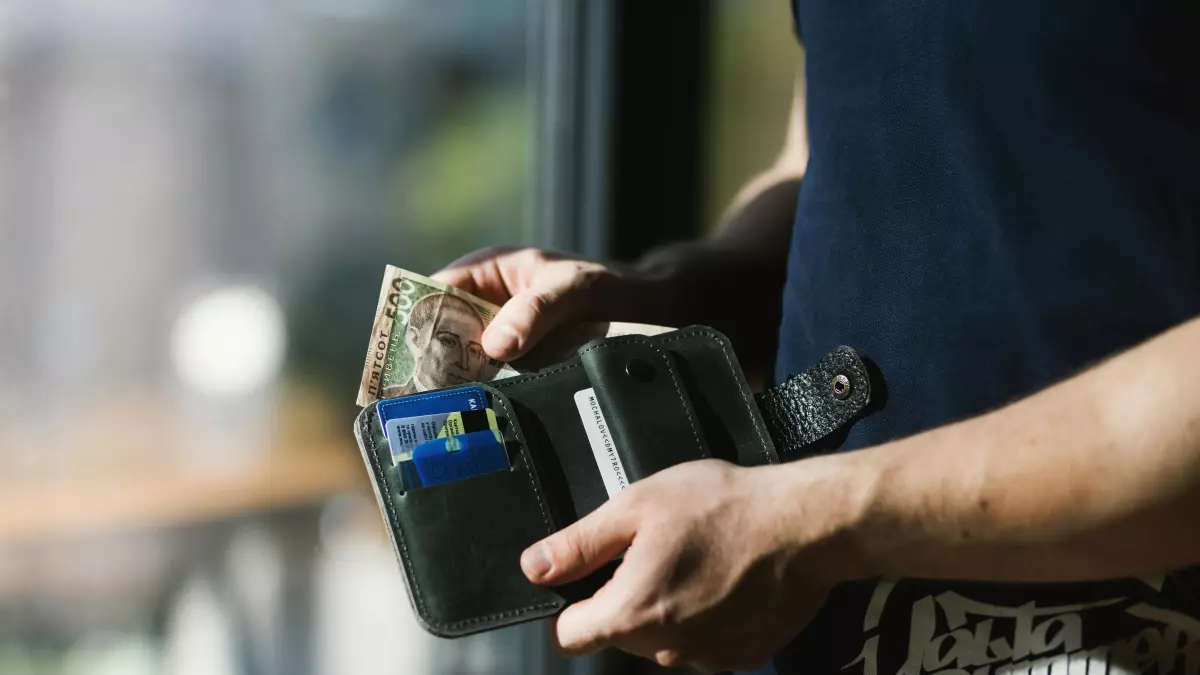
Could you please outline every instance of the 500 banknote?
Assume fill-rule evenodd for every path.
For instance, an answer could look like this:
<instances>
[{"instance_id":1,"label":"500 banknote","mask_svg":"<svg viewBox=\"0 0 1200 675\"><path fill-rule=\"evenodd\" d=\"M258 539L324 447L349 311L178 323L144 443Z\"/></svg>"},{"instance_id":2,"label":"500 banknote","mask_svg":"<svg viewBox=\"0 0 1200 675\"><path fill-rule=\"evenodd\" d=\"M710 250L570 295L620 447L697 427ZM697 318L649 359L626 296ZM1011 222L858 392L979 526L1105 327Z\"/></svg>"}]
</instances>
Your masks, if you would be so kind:
<instances>
[{"instance_id":1,"label":"500 banknote","mask_svg":"<svg viewBox=\"0 0 1200 675\"><path fill-rule=\"evenodd\" d=\"M473 382L491 381L519 374L520 369L487 357L481 345L483 332L500 308L465 291L391 265L386 268L377 306L365 364L356 402L362 407L378 400ZM581 324L563 329L550 336L523 363L550 362L568 357L573 349L587 341L599 337L633 334L658 334L672 329L659 326L614 322Z\"/></svg>"}]
</instances>

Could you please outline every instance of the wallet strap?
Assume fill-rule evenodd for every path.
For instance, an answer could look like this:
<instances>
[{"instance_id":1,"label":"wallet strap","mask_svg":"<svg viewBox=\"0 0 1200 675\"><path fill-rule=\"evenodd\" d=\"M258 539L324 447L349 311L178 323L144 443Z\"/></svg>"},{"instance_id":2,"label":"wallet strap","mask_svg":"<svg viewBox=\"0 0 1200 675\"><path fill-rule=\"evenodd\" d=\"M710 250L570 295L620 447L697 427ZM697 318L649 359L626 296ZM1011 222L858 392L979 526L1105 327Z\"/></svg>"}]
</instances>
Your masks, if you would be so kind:
<instances>
[{"instance_id":1,"label":"wallet strap","mask_svg":"<svg viewBox=\"0 0 1200 675\"><path fill-rule=\"evenodd\" d=\"M841 345L804 372L756 395L761 414L778 453L785 460L822 452L839 441L830 435L862 414L870 402L871 386L867 368L854 349Z\"/></svg>"}]
</instances>

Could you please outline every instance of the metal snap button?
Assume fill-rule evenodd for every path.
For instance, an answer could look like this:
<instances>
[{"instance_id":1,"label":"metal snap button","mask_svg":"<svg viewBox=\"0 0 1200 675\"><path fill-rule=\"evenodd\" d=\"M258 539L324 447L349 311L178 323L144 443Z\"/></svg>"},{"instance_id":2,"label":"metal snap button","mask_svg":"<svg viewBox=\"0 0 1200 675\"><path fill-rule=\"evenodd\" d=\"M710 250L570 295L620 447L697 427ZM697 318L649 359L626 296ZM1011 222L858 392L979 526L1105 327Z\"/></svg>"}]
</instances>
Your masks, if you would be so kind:
<instances>
[{"instance_id":1,"label":"metal snap button","mask_svg":"<svg viewBox=\"0 0 1200 675\"><path fill-rule=\"evenodd\" d=\"M653 380L656 374L653 366L644 360L635 358L630 360L626 365L625 372L634 380L640 382L649 382Z\"/></svg>"},{"instance_id":2,"label":"metal snap button","mask_svg":"<svg viewBox=\"0 0 1200 675\"><path fill-rule=\"evenodd\" d=\"M833 379L831 383L831 392L834 397L839 400L844 400L850 395L852 387L850 379L845 374L838 374Z\"/></svg>"}]
</instances>

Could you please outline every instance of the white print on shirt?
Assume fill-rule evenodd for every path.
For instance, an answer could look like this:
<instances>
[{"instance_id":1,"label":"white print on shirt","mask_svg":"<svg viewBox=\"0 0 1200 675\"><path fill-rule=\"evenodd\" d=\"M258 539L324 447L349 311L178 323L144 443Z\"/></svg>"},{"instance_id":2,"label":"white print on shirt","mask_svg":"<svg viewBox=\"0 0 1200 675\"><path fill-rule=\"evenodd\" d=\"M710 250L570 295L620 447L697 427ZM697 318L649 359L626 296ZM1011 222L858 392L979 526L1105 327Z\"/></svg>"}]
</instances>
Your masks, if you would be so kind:
<instances>
[{"instance_id":1,"label":"white print on shirt","mask_svg":"<svg viewBox=\"0 0 1200 675\"><path fill-rule=\"evenodd\" d=\"M1127 598L1115 598L1094 602L1053 607L1039 607L1035 602L1009 607L978 602L950 591L921 598L912 604L907 654L895 675L921 675L929 672L944 675L1117 675L1142 673L1200 675L1200 620L1182 613L1141 603L1130 604L1122 612L1141 621L1143 626L1132 634L1106 644L1085 645L1084 632L1085 618L1120 610L1113 606L1127 602ZM843 667L843 671L861 663L861 675L879 675L878 634L867 638L858 657ZM876 628L894 582L882 582L876 589L865 615L864 634ZM997 619L1012 629L1006 634L994 629ZM939 611L947 630L937 634Z\"/></svg>"}]
</instances>

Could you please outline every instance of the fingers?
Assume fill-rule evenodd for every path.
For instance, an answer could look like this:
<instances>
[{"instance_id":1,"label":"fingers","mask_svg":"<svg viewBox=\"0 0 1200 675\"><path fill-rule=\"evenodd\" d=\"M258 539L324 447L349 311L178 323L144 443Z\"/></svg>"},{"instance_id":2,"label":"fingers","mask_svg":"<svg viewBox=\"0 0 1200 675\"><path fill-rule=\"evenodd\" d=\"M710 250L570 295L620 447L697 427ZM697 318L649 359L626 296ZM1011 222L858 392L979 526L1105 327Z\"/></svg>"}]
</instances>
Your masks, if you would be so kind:
<instances>
[{"instance_id":1,"label":"fingers","mask_svg":"<svg viewBox=\"0 0 1200 675\"><path fill-rule=\"evenodd\" d=\"M503 304L510 296L510 291L502 269L503 262L521 249L515 247L497 246L478 250L461 257L430 277L435 280L479 296L492 303Z\"/></svg>"},{"instance_id":2,"label":"fingers","mask_svg":"<svg viewBox=\"0 0 1200 675\"><path fill-rule=\"evenodd\" d=\"M626 550L632 542L637 530L636 514L630 509L624 508L620 503L611 501L581 520L528 548L521 556L521 568L531 581L542 584L561 584L579 579L593 572Z\"/></svg>"},{"instance_id":3,"label":"fingers","mask_svg":"<svg viewBox=\"0 0 1200 675\"><path fill-rule=\"evenodd\" d=\"M502 307L484 331L482 342L484 350L492 358L507 361L523 356L548 333L564 323L598 313L604 314L605 298L610 303L619 296L616 291L625 280L611 268L599 263L565 257L559 254L532 248L517 249L497 247L476 252L459 259L433 275L433 279L470 292Z\"/></svg>"},{"instance_id":4,"label":"fingers","mask_svg":"<svg viewBox=\"0 0 1200 675\"><path fill-rule=\"evenodd\" d=\"M604 269L600 264L565 259L555 254L535 249L518 249L498 247L475 252L457 260L431 277L436 280L470 292L502 307L483 334L483 347L490 357L508 361L522 356L550 331L581 313L588 305L587 290Z\"/></svg>"},{"instance_id":5,"label":"fingers","mask_svg":"<svg viewBox=\"0 0 1200 675\"><path fill-rule=\"evenodd\" d=\"M486 261L492 261L509 255L522 250L518 247L508 246L493 246L480 249L467 254L451 262L441 271L433 275L436 280L443 281L440 275L445 274L452 274L457 271L466 270Z\"/></svg>"},{"instance_id":6,"label":"fingers","mask_svg":"<svg viewBox=\"0 0 1200 675\"><path fill-rule=\"evenodd\" d=\"M527 549L521 559L522 568L530 580L536 583L564 583L581 578L593 572L629 548L637 532L637 510L624 506L627 501L618 499L609 502L576 523ZM609 645L618 627L625 624L631 600L630 593L637 586L618 573L592 597L569 606L558 618L555 632L560 650L573 655L584 654Z\"/></svg>"},{"instance_id":7,"label":"fingers","mask_svg":"<svg viewBox=\"0 0 1200 675\"><path fill-rule=\"evenodd\" d=\"M523 355L551 330L573 318L584 308L585 303L579 292L578 279L572 275L559 275L555 274L539 280L534 286L519 292L503 306L486 330L483 337L483 348L491 357L503 360L511 360Z\"/></svg>"},{"instance_id":8,"label":"fingers","mask_svg":"<svg viewBox=\"0 0 1200 675\"><path fill-rule=\"evenodd\" d=\"M456 267L449 267L435 273L429 277L434 280L457 288L473 294L477 293L476 284L470 267L464 266L458 266Z\"/></svg>"},{"instance_id":9,"label":"fingers","mask_svg":"<svg viewBox=\"0 0 1200 675\"><path fill-rule=\"evenodd\" d=\"M521 271L541 267L537 263L545 253L535 249L519 249L515 246L493 246L466 254L431 276L432 280L443 282L498 305L503 305L522 286Z\"/></svg>"},{"instance_id":10,"label":"fingers","mask_svg":"<svg viewBox=\"0 0 1200 675\"><path fill-rule=\"evenodd\" d=\"M654 596L653 589L638 586L646 582L634 576L618 574L592 598L568 606L559 616L555 625L554 635L559 649L570 656L579 656L612 647L655 661L666 667L676 667L689 662L684 650L665 645L675 642L678 636L673 636L650 598Z\"/></svg>"},{"instance_id":11,"label":"fingers","mask_svg":"<svg viewBox=\"0 0 1200 675\"><path fill-rule=\"evenodd\" d=\"M616 645L614 639L623 632L617 628L626 624L629 599L621 596L621 587L608 585L591 598L570 605L561 613L556 621L554 633L558 649L569 656L578 656L591 653L608 646L620 646L630 652L648 656L643 650L630 649L625 645Z\"/></svg>"}]
</instances>

